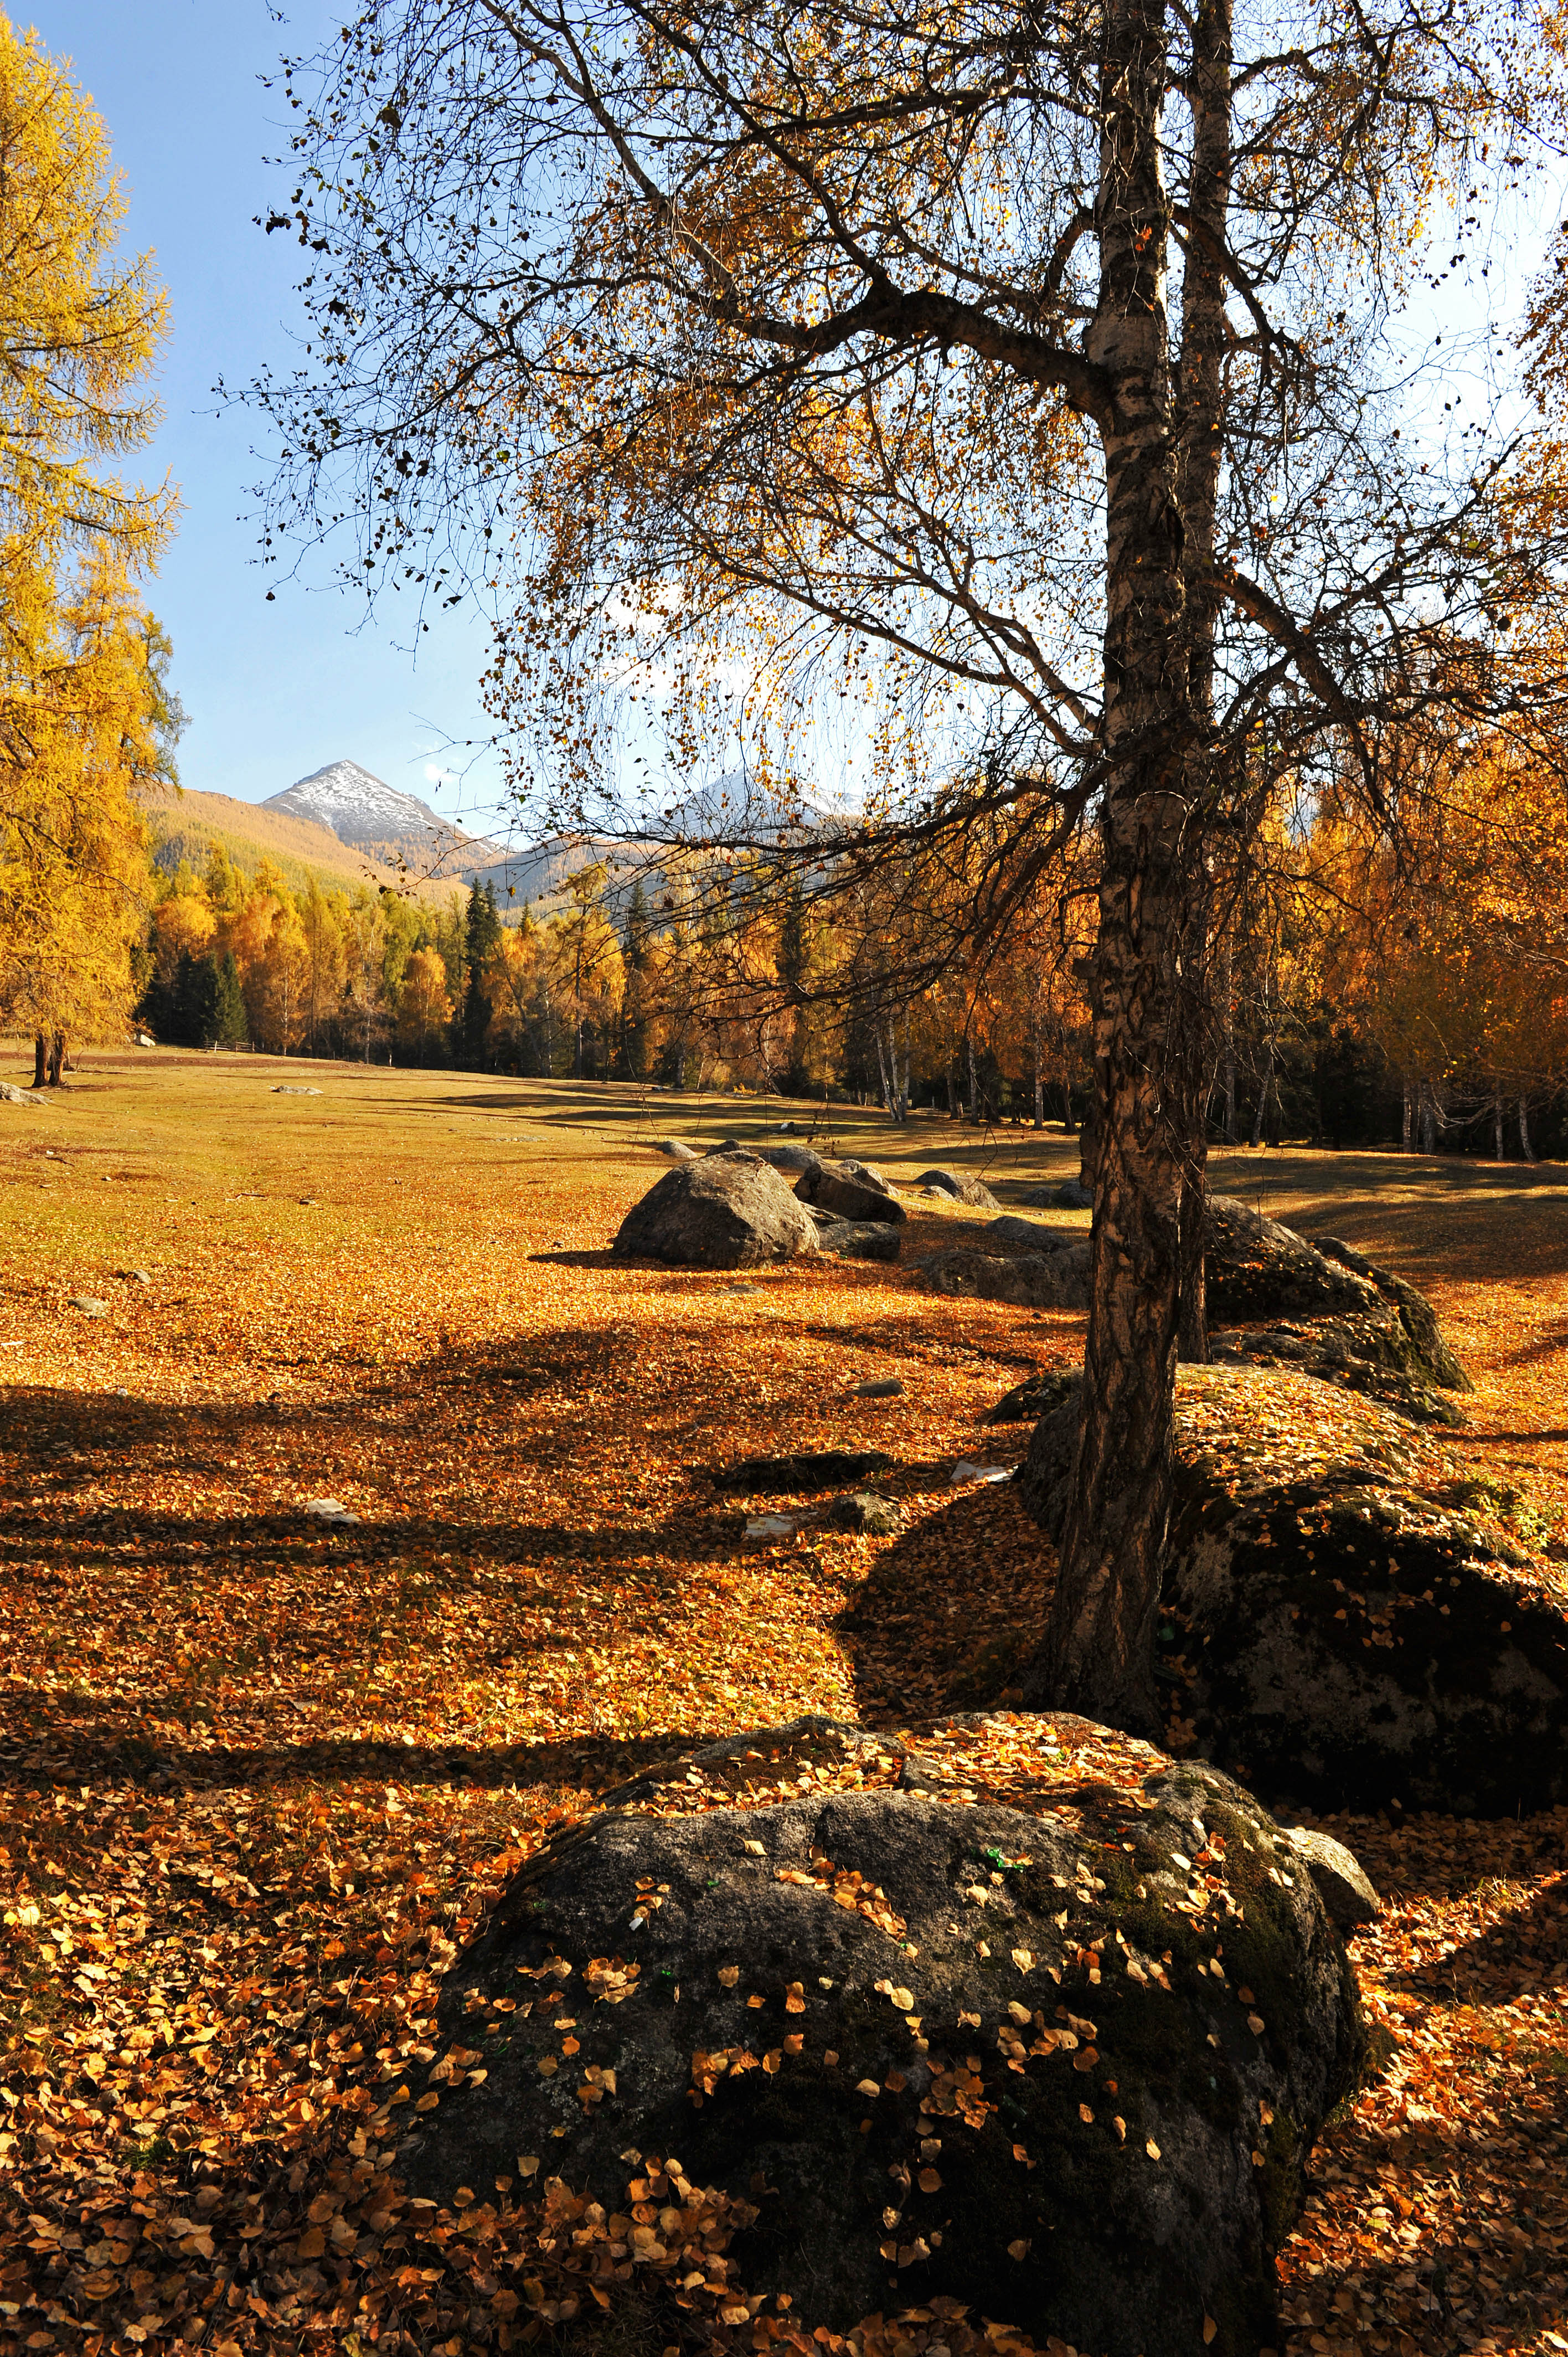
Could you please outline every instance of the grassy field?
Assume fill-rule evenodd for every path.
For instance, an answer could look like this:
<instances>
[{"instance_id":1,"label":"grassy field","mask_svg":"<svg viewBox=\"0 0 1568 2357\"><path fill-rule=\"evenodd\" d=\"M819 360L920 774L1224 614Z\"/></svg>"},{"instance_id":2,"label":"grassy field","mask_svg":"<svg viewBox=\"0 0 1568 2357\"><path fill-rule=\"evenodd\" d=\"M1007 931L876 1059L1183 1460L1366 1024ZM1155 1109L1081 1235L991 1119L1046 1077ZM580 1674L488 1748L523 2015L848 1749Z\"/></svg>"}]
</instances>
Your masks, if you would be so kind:
<instances>
[{"instance_id":1,"label":"grassy field","mask_svg":"<svg viewBox=\"0 0 1568 2357\"><path fill-rule=\"evenodd\" d=\"M397 2192L385 2104L424 2038L442 1968L516 1858L635 1768L703 1736L820 1708L889 1725L1001 1699L1049 1589L1049 1556L1006 1492L950 1489L955 1459L1014 1462L1027 1434L981 1422L1003 1389L1081 1350L1081 1319L937 1298L895 1266L809 1262L748 1277L616 1266L606 1247L628 1205L667 1167L653 1140L759 1136L799 1105L165 1050L91 1056L59 1103L0 1108L0 1575L4 2072L0 2073L0 2348L271 2350L513 2346L528 2321L463 2222L412 2216ZM1394 1903L1356 1954L1388 2068L1331 2131L1313 2204L1283 2262L1294 2350L1563 2350L1568 1941L1559 1906L1563 1820L1507 1825L1358 1824L1344 1829ZM1370 1251L1429 1289L1479 1386L1461 1452L1520 1493L1541 1533L1568 1512L1568 1173L1317 1153L1220 1155L1216 1185ZM880 1542L807 1525L790 1544L751 1549L706 1477L735 1455L834 1445L886 1448L909 1526ZM909 1178L936 1161L982 1171L1001 1199L1077 1169L1073 1140L835 1111L831 1145ZM906 1250L952 1233L959 1214L920 1215ZM903 1396L865 1401L850 1386L891 1374ZM326 1497L360 1518L334 1526L304 1511Z\"/></svg>"}]
</instances>

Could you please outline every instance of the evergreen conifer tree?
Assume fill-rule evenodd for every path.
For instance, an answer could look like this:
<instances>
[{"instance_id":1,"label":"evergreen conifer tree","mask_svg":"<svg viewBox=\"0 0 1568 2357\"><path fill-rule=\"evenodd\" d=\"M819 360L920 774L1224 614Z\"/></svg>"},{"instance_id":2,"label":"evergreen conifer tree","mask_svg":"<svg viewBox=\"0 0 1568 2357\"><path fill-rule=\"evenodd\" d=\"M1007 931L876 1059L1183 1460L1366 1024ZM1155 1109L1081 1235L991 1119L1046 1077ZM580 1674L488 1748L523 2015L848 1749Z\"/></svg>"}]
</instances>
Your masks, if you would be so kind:
<instances>
[{"instance_id":1,"label":"evergreen conifer tree","mask_svg":"<svg viewBox=\"0 0 1568 2357\"><path fill-rule=\"evenodd\" d=\"M622 1003L620 1065L621 1076L635 1082L648 1078L650 1061L650 1028L649 986L651 958L648 903L640 877L634 884L627 912L624 935L624 984Z\"/></svg>"},{"instance_id":2,"label":"evergreen conifer tree","mask_svg":"<svg viewBox=\"0 0 1568 2357\"><path fill-rule=\"evenodd\" d=\"M467 965L465 992L458 1025L460 1055L467 1060L482 1063L494 1005L486 986L489 963L500 940L501 927L492 885L487 882L482 888L477 877L471 887L466 922Z\"/></svg>"}]
</instances>

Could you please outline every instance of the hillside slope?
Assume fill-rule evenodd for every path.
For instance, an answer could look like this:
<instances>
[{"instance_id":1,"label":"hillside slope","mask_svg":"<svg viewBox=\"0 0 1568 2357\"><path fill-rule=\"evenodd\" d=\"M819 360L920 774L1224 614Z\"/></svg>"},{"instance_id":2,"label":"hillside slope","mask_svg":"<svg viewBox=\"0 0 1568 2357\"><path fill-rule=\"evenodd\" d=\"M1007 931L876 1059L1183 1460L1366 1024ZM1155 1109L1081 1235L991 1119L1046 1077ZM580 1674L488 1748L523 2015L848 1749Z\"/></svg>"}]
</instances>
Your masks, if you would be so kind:
<instances>
[{"instance_id":1,"label":"hillside slope","mask_svg":"<svg viewBox=\"0 0 1568 2357\"><path fill-rule=\"evenodd\" d=\"M339 840L332 831L306 818L215 793L189 791L152 804L146 813L153 834L155 862L165 873L172 873L182 858L199 872L206 864L211 845L217 841L244 875L252 877L263 858L272 861L292 890L304 889L312 873L332 888L391 886L426 899L446 899L457 887L454 881L423 882Z\"/></svg>"}]
</instances>

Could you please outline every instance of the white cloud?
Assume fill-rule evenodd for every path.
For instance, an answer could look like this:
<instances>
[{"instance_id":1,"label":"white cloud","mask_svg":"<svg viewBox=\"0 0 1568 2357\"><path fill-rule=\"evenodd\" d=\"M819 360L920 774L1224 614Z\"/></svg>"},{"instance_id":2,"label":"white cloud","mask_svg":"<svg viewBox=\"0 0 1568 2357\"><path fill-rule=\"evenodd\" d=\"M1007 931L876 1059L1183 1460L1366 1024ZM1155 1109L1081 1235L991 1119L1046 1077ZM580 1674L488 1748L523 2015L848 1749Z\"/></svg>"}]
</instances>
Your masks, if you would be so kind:
<instances>
[{"instance_id":1,"label":"white cloud","mask_svg":"<svg viewBox=\"0 0 1568 2357\"><path fill-rule=\"evenodd\" d=\"M457 783L457 773L434 763L427 763L424 768L424 777L427 783L434 787L450 786Z\"/></svg>"}]
</instances>

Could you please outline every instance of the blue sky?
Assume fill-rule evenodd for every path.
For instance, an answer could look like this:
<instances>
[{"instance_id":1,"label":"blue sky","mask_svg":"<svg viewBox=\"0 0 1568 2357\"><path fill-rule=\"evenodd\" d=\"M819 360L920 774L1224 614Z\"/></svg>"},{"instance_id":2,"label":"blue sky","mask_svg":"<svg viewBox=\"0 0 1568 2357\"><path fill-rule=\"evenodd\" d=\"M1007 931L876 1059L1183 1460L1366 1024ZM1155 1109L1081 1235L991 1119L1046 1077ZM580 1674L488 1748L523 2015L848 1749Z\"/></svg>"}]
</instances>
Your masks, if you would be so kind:
<instances>
[{"instance_id":1,"label":"blue sky","mask_svg":"<svg viewBox=\"0 0 1568 2357\"><path fill-rule=\"evenodd\" d=\"M252 226L277 188L263 157L280 151L279 104L258 83L284 47L306 48L341 22L342 0L291 0L281 26L265 0L3 0L18 28L31 24L97 103L129 192L128 242L152 250L172 301L173 338L160 375L166 423L143 472L172 474L184 489L185 521L149 599L174 639L176 682L192 717L180 761L187 786L259 801L327 762L346 756L446 811L488 820L498 789L488 767L458 787L432 781L439 742L484 731L476 689L487 642L478 623L445 615L421 643L418 665L394 644L391 618L354 631L363 609L345 596L266 580L253 563L255 531L246 521L263 420L232 411L219 415L213 383L247 382L265 361L288 366L296 245Z\"/></svg>"}]
</instances>

